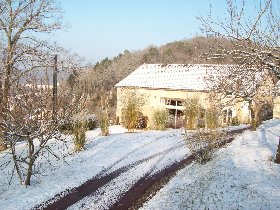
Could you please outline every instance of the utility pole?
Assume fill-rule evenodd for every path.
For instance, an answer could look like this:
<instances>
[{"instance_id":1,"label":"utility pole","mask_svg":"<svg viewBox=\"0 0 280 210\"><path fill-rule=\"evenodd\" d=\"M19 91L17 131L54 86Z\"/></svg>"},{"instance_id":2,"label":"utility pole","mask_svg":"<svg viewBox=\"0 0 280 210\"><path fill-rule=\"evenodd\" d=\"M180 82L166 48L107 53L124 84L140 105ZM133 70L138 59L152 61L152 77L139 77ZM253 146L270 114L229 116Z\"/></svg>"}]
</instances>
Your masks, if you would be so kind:
<instances>
[{"instance_id":1,"label":"utility pole","mask_svg":"<svg viewBox=\"0 0 280 210\"><path fill-rule=\"evenodd\" d=\"M2 151L8 148L7 147L5 140L6 139L5 137L5 133L3 128L0 128L0 151ZM3 105L3 100L2 93L3 89L2 84L2 75L0 78L0 104L1 102L0 107L0 119L3 120L3 116L4 116L2 107Z\"/></svg>"},{"instance_id":2,"label":"utility pole","mask_svg":"<svg viewBox=\"0 0 280 210\"><path fill-rule=\"evenodd\" d=\"M280 138L279 136L279 140L278 147L276 157L274 162L280 164Z\"/></svg>"},{"instance_id":3,"label":"utility pole","mask_svg":"<svg viewBox=\"0 0 280 210\"><path fill-rule=\"evenodd\" d=\"M53 108L52 112L52 116L53 122L57 123L57 74L58 70L57 63L57 55L54 56L54 61L53 78L53 91L52 106L53 104L52 110Z\"/></svg>"},{"instance_id":4,"label":"utility pole","mask_svg":"<svg viewBox=\"0 0 280 210\"><path fill-rule=\"evenodd\" d=\"M4 118L5 114L3 113L5 109L3 107L3 91L4 89L2 81L4 75L0 74L0 120L3 121L4 121ZM7 149L6 135L5 128L0 127L0 151ZM0 68L2 68L4 69L0 72L4 72L5 64L5 51L3 51L3 60L0 61L1 63Z\"/></svg>"}]
</instances>

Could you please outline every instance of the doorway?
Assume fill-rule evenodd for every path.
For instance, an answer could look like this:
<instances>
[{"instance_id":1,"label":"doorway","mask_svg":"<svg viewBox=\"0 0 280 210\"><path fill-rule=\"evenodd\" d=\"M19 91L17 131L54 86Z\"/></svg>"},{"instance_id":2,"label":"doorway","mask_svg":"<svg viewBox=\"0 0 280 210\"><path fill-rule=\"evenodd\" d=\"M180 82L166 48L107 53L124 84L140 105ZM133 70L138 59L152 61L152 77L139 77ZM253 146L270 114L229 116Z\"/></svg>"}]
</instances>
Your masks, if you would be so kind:
<instances>
[{"instance_id":1,"label":"doorway","mask_svg":"<svg viewBox=\"0 0 280 210\"><path fill-rule=\"evenodd\" d=\"M169 121L169 127L173 128L177 129L175 128L180 128L184 127L184 112L182 110L176 109L168 109L170 118Z\"/></svg>"}]
</instances>

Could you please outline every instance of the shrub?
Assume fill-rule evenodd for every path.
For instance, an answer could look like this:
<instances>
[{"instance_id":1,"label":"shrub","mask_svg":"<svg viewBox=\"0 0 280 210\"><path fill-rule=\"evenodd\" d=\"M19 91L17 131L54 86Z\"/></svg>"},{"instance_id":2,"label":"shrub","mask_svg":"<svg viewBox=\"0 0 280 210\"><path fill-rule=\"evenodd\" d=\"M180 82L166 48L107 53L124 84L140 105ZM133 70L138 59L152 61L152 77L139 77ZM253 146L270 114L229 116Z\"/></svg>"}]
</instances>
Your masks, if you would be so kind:
<instances>
[{"instance_id":1,"label":"shrub","mask_svg":"<svg viewBox=\"0 0 280 210\"><path fill-rule=\"evenodd\" d=\"M74 128L78 120L79 121L83 121L86 125L86 130L92 130L96 128L97 128L98 121L97 120L95 116L96 115L90 114L92 115L80 115L74 116L71 120L65 121L60 123L59 129L64 132L66 131L72 133L74 132Z\"/></svg>"},{"instance_id":2,"label":"shrub","mask_svg":"<svg viewBox=\"0 0 280 210\"><path fill-rule=\"evenodd\" d=\"M191 132L185 132L185 140L187 145L191 152L195 157L197 161L201 164L203 164L212 159L214 152L218 149L220 145L221 139L224 135L222 131L217 129L209 130L203 129L205 130L198 130Z\"/></svg>"},{"instance_id":3,"label":"shrub","mask_svg":"<svg viewBox=\"0 0 280 210\"><path fill-rule=\"evenodd\" d=\"M198 117L200 113L201 108L201 104L199 103L199 99L196 97L191 97L187 99L186 99L184 103L185 110L184 113L186 117L186 125L185 125L187 129L191 129L189 130L195 129L196 125L196 122Z\"/></svg>"},{"instance_id":4,"label":"shrub","mask_svg":"<svg viewBox=\"0 0 280 210\"><path fill-rule=\"evenodd\" d=\"M201 109L198 116L197 123L197 128L205 128L205 109Z\"/></svg>"},{"instance_id":5,"label":"shrub","mask_svg":"<svg viewBox=\"0 0 280 210\"><path fill-rule=\"evenodd\" d=\"M127 131L132 131L136 128L137 124L137 121L139 117L138 110L138 109L135 104L133 104L129 102L127 106L126 107L122 109L122 115L124 126L129 130Z\"/></svg>"},{"instance_id":6,"label":"shrub","mask_svg":"<svg viewBox=\"0 0 280 210\"><path fill-rule=\"evenodd\" d=\"M237 117L233 117L231 123L232 126L238 126L240 124L238 118Z\"/></svg>"},{"instance_id":7,"label":"shrub","mask_svg":"<svg viewBox=\"0 0 280 210\"><path fill-rule=\"evenodd\" d=\"M164 130L166 129L168 124L169 116L168 112L165 110L158 110L154 112L153 117L153 123L156 130Z\"/></svg>"},{"instance_id":8,"label":"shrub","mask_svg":"<svg viewBox=\"0 0 280 210\"><path fill-rule=\"evenodd\" d=\"M139 113L139 118L138 116L137 124L136 128L138 129L142 129L147 128L148 121L148 117L147 116L143 116L143 114L141 113Z\"/></svg>"},{"instance_id":9,"label":"shrub","mask_svg":"<svg viewBox=\"0 0 280 210\"><path fill-rule=\"evenodd\" d=\"M109 107L109 97L108 95L104 97L101 97L101 102L100 100L101 104L100 103L101 107L101 118L100 122L101 134L103 136L108 136L109 134L109 129L110 123L108 111Z\"/></svg>"},{"instance_id":10,"label":"shrub","mask_svg":"<svg viewBox=\"0 0 280 210\"><path fill-rule=\"evenodd\" d=\"M110 125L109 121L109 117L107 112L103 112L101 118L100 124L101 132L102 136L108 136L109 134L109 125Z\"/></svg>"},{"instance_id":11,"label":"shrub","mask_svg":"<svg viewBox=\"0 0 280 210\"><path fill-rule=\"evenodd\" d=\"M75 151L80 151L84 149L84 147L86 140L86 133L85 135L87 125L86 124L84 121L78 121L74 124L73 128L74 138Z\"/></svg>"},{"instance_id":12,"label":"shrub","mask_svg":"<svg viewBox=\"0 0 280 210\"><path fill-rule=\"evenodd\" d=\"M62 122L60 122L59 126L59 130L63 132L68 131L72 132L73 131L73 127L72 123L68 121L69 122L64 121Z\"/></svg>"},{"instance_id":13,"label":"shrub","mask_svg":"<svg viewBox=\"0 0 280 210\"><path fill-rule=\"evenodd\" d=\"M217 107L215 107L211 105L210 108L209 106L205 113L205 117L206 125L208 129L214 129L219 127L219 113L216 108Z\"/></svg>"},{"instance_id":14,"label":"shrub","mask_svg":"<svg viewBox=\"0 0 280 210\"><path fill-rule=\"evenodd\" d=\"M225 134L220 128L219 130L219 117L218 113L219 113L218 108L213 105L211 105L204 111L204 110L200 108L201 111L197 113L199 113L201 118L205 117L205 120L206 128L204 127L203 123L200 124L202 125L197 127L200 128L194 131L189 131L185 130L185 140L187 145L191 152L199 163L203 164L212 159L214 152L219 148L221 141Z\"/></svg>"},{"instance_id":15,"label":"shrub","mask_svg":"<svg viewBox=\"0 0 280 210\"><path fill-rule=\"evenodd\" d=\"M126 94L125 98L123 101L124 106L123 107L121 111L122 111L122 121L124 125L128 130L128 132L133 132L134 130L137 126L138 120L140 116L141 111L141 107L145 104L145 100L143 96L144 95L138 94L134 91L132 92L128 92L128 94Z\"/></svg>"},{"instance_id":16,"label":"shrub","mask_svg":"<svg viewBox=\"0 0 280 210\"><path fill-rule=\"evenodd\" d=\"M82 118L85 118L81 120L87 121L86 122L88 131L89 130L95 130L93 129L97 128L98 123L95 115L91 114L92 115L87 115Z\"/></svg>"}]
</instances>

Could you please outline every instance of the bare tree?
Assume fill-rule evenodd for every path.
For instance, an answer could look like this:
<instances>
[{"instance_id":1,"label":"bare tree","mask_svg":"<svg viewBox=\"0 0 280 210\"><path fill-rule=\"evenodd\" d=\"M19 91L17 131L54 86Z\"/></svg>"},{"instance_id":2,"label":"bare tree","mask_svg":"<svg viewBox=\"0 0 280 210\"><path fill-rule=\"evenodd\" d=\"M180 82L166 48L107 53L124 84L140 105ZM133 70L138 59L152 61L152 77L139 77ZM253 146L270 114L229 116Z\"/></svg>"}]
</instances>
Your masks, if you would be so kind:
<instances>
[{"instance_id":1,"label":"bare tree","mask_svg":"<svg viewBox=\"0 0 280 210\"><path fill-rule=\"evenodd\" d=\"M1 60L2 91L1 112L2 110L1 118L8 121L7 117L4 113L11 108L10 98L12 86L26 73L42 67L46 67L46 57L50 56L50 51L52 47L48 42L41 39L40 38L42 34L47 34L61 28L61 24L60 19L61 11L59 6L55 0L2 0L0 3L0 33L1 41L0 46L1 52L0 56ZM2 150L6 148L6 144L3 144L3 139L1 143Z\"/></svg>"},{"instance_id":2,"label":"bare tree","mask_svg":"<svg viewBox=\"0 0 280 210\"><path fill-rule=\"evenodd\" d=\"M279 12L280 6L278 1L270 0L260 1L259 5L252 4L253 2L242 0L226 0L228 7L227 12L228 16L225 20L218 17L213 17L211 10L207 17L198 17L202 24L202 31L209 35L219 37L216 39L217 43L217 47L212 49L212 52L208 58L219 59L230 56L233 59L239 64L254 65L254 66L259 65L270 68L275 73L279 75L280 55L279 41L280 33L280 28L279 24L280 18ZM247 10L250 5L250 9L255 8L255 17L249 17ZM231 46L229 47L222 44L221 37L231 41Z\"/></svg>"},{"instance_id":3,"label":"bare tree","mask_svg":"<svg viewBox=\"0 0 280 210\"><path fill-rule=\"evenodd\" d=\"M231 92L236 98L240 98L249 102L253 127L256 128L256 118L259 111L258 104L263 103L267 98L263 97L268 95L273 96L273 89L280 76L280 39L280 16L279 12L280 8L279 1L269 0L259 1L259 5L256 5L256 2L251 2L243 0L227 0L228 9L227 10L228 18L222 19L213 17L211 10L208 16L199 18L202 24L202 31L207 34L216 37L217 48L211 48L211 53L207 55L209 59L217 59L230 58L242 67L227 73L226 77L222 76L214 86L216 90L224 93L225 96L227 90ZM247 10L249 5L255 9L255 17L249 17ZM220 40L227 39L232 43L230 47L223 45ZM279 157L274 161L279 163ZM280 142L278 146L278 151L280 151ZM222 85L227 82L230 85ZM266 84L266 88L262 87ZM255 109L252 105L255 104ZM272 78L269 80L266 78Z\"/></svg>"},{"instance_id":4,"label":"bare tree","mask_svg":"<svg viewBox=\"0 0 280 210\"><path fill-rule=\"evenodd\" d=\"M50 154L57 158L59 158L51 148L56 146L55 141L64 141L65 137L60 130L62 124L71 118L75 114L80 111L78 104L81 102L81 97L73 97L70 89L60 88L58 95L58 101L56 113L56 121L53 120L53 106L52 99L53 95L52 91L53 87L45 83L38 85L38 82L35 76L33 77L30 76L25 80L29 83L22 84L18 83L11 91L14 95L11 99L12 106L9 110L5 112L9 120L0 122L2 129L6 131L6 139L9 145L9 149L8 152L14 165L14 170L12 174L17 173L21 183L25 185L30 185L32 176L42 170L44 170L38 166L42 158L48 158ZM17 147L19 142L22 147Z\"/></svg>"},{"instance_id":5,"label":"bare tree","mask_svg":"<svg viewBox=\"0 0 280 210\"><path fill-rule=\"evenodd\" d=\"M52 152L50 141L63 140L63 136L60 131L61 124L70 119L72 115L78 112L83 108L81 91L72 92L64 85L60 85L56 94L57 100L54 111L52 102L53 94L53 87L50 79L55 67L54 62L54 55L57 53L60 61L58 68L66 70L81 70L76 67L81 63L77 62L77 56L70 55L67 51L58 47L50 42L43 39L48 34L62 28L61 17L61 10L57 0L2 0L0 3L0 36L1 86L0 125L1 133L0 149L5 149L9 146L7 152L11 158L9 162L14 164L14 170L12 176L16 171L22 184L26 185L30 185L32 176L38 168L39 158L45 158L47 154L57 156ZM18 142L25 146L23 150L18 150ZM55 111L55 120L53 115Z\"/></svg>"},{"instance_id":6,"label":"bare tree","mask_svg":"<svg viewBox=\"0 0 280 210\"><path fill-rule=\"evenodd\" d=\"M241 0L227 0L228 9L227 10L228 18L222 19L213 17L211 10L208 16L199 18L202 24L202 31L208 35L216 37L216 47L212 48L210 53L205 56L210 59L219 60L229 58L239 66L232 67L229 72L223 70L214 76L210 76L210 80L213 84L212 87L215 91L222 92L224 97L229 93L231 93L235 102L239 100L248 102L251 113L251 121L254 129L258 120L258 114L264 104L271 103L271 99L274 93L273 89L280 75L279 67L280 67L280 50L279 46L280 26L279 4L275 1L271 0L261 1L259 5L252 4L252 2ZM249 6L254 7L256 11L254 17L249 17L247 10ZM230 45L224 46L223 39L230 40Z\"/></svg>"},{"instance_id":7,"label":"bare tree","mask_svg":"<svg viewBox=\"0 0 280 210\"><path fill-rule=\"evenodd\" d=\"M215 92L216 97L218 97L221 102L223 107L227 107L234 106L238 103L244 108L248 107L250 111L250 122L254 131L259 122L265 118L270 116L262 116L264 107L268 108L272 106L272 97L274 93L274 86L269 69L259 69L261 68L256 66L240 65L229 65L222 68L218 66L214 70L214 71L206 75L205 79L209 86L211 90Z\"/></svg>"}]
</instances>

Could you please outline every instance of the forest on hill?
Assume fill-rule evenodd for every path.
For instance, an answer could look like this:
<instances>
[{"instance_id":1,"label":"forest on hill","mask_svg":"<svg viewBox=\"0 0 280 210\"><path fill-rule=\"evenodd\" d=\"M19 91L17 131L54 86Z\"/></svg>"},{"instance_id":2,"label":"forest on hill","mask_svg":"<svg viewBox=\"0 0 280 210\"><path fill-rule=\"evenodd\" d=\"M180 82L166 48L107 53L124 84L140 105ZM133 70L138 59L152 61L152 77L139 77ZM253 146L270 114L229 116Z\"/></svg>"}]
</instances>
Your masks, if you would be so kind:
<instances>
[{"instance_id":1,"label":"forest on hill","mask_svg":"<svg viewBox=\"0 0 280 210\"><path fill-rule=\"evenodd\" d=\"M116 90L113 86L116 84L144 63L149 64L155 63L170 64L208 64L212 63L227 64L235 63L233 60L228 58L224 59L209 59L208 55L213 54L213 50L219 50L219 44L230 47L230 42L226 40L216 39L218 38L195 37L195 38L184 40L171 42L159 47L151 46L145 49L131 52L127 50L119 54L112 59L106 58L98 62L94 65L90 65L86 67L86 70L81 73L75 72L68 77L67 82L70 87L74 89L77 87L82 87L82 91L86 94L87 98L86 106L88 114L94 114L98 116L100 112L102 100L108 96L109 96L108 101L110 119L114 119L116 107Z\"/></svg>"}]
</instances>

